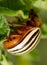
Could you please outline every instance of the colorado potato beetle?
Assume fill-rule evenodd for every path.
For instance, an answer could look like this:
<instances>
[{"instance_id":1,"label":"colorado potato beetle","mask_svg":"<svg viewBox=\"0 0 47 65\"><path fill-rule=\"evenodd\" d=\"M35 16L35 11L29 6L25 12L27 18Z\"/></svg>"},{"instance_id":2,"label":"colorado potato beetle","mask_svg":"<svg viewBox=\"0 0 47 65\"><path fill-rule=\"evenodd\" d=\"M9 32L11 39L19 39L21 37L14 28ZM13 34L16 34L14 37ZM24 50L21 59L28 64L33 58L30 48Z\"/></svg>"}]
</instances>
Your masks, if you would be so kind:
<instances>
[{"instance_id":1,"label":"colorado potato beetle","mask_svg":"<svg viewBox=\"0 0 47 65\"><path fill-rule=\"evenodd\" d=\"M26 23L24 24L19 24L23 27L21 27L15 31L11 34L10 35L4 42L5 43L3 43L5 48L9 53L13 54L17 54L18 55L32 51L36 46L39 40L41 31L40 29L41 23L38 18L38 17L34 11L35 10L30 10L29 14L29 18L28 18ZM17 25L15 24L10 25L13 26L13 27Z\"/></svg>"}]
</instances>

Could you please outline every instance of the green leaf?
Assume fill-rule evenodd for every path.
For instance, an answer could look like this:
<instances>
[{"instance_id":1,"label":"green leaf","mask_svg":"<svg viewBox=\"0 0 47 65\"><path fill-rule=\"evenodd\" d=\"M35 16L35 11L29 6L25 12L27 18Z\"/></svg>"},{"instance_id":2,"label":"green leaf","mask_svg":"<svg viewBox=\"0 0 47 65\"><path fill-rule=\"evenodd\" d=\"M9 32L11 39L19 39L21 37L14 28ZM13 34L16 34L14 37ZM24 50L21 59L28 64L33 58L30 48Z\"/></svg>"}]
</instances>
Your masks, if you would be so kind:
<instances>
[{"instance_id":1,"label":"green leaf","mask_svg":"<svg viewBox=\"0 0 47 65\"><path fill-rule=\"evenodd\" d=\"M7 60L3 54L2 57L2 61L0 61L1 65L12 65L12 63L8 61Z\"/></svg>"},{"instance_id":2,"label":"green leaf","mask_svg":"<svg viewBox=\"0 0 47 65\"><path fill-rule=\"evenodd\" d=\"M9 35L10 30L6 20L3 16L0 16L0 40L4 38Z\"/></svg>"},{"instance_id":3,"label":"green leaf","mask_svg":"<svg viewBox=\"0 0 47 65\"><path fill-rule=\"evenodd\" d=\"M34 4L33 2L33 6L34 6L40 9L40 10L44 10L47 9L47 0L37 0L37 2L36 0Z\"/></svg>"},{"instance_id":4,"label":"green leaf","mask_svg":"<svg viewBox=\"0 0 47 65\"><path fill-rule=\"evenodd\" d=\"M47 33L47 24L44 23L42 26L42 34L46 35Z\"/></svg>"},{"instance_id":5,"label":"green leaf","mask_svg":"<svg viewBox=\"0 0 47 65\"><path fill-rule=\"evenodd\" d=\"M14 11L18 11L18 10L21 10L27 13L30 9L33 8L33 5L32 5L36 0L30 0L28 1L28 0L2 0L0 1L0 13L5 14L5 13L8 14L9 13L11 15L11 13L14 13ZM13 11L12 10L13 10ZM9 12L10 12L10 13ZM13 14L12 14L13 15Z\"/></svg>"}]
</instances>

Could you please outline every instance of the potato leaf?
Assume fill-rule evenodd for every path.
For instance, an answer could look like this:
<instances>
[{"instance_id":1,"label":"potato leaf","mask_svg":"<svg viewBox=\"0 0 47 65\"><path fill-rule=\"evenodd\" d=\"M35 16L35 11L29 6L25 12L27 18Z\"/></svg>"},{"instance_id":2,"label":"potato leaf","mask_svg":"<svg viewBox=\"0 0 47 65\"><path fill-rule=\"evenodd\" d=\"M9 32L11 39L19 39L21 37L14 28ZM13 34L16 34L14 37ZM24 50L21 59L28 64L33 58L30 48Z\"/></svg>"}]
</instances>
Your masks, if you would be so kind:
<instances>
[{"instance_id":1,"label":"potato leaf","mask_svg":"<svg viewBox=\"0 0 47 65\"><path fill-rule=\"evenodd\" d=\"M9 35L10 30L6 20L3 16L0 16L0 40L4 38Z\"/></svg>"}]
</instances>

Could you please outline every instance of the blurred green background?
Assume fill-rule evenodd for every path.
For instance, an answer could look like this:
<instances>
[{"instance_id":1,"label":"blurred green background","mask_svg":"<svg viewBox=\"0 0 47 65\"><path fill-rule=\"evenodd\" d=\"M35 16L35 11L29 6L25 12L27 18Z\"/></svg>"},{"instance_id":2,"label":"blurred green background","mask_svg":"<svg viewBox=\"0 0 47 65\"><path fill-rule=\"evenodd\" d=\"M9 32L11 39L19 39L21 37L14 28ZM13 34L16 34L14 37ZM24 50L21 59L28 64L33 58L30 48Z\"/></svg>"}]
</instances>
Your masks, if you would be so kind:
<instances>
[{"instance_id":1,"label":"blurred green background","mask_svg":"<svg viewBox=\"0 0 47 65\"><path fill-rule=\"evenodd\" d=\"M31 52L28 54L27 54L20 56L16 56L15 54L15 56L8 53L3 49L3 47L2 42L4 41L0 42L0 65L47 65L47 0L0 0L0 17L2 14L2 16L6 15L13 16L19 16L19 14L22 16L23 20L27 18L28 17L28 13L30 9L34 9L38 15L41 21L42 21L42 25L41 32L42 32L40 41L36 48ZM6 29L5 28L5 30L6 30ZM0 39L0 41L1 41L1 40Z\"/></svg>"}]
</instances>

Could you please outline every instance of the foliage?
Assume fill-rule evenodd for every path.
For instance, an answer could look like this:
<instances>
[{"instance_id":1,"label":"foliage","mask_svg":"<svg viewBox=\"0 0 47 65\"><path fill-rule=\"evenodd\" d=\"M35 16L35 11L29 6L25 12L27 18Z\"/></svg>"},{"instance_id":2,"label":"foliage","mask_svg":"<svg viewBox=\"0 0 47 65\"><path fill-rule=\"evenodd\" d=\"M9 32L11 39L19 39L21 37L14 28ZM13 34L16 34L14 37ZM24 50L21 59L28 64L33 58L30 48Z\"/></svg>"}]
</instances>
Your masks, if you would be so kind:
<instances>
[{"instance_id":1,"label":"foliage","mask_svg":"<svg viewBox=\"0 0 47 65\"><path fill-rule=\"evenodd\" d=\"M8 25L4 17L2 16L0 16L0 40L9 35L10 30Z\"/></svg>"},{"instance_id":2,"label":"foliage","mask_svg":"<svg viewBox=\"0 0 47 65\"><path fill-rule=\"evenodd\" d=\"M42 33L45 35L47 35L47 29L46 31L47 25L47 24L44 23L42 27Z\"/></svg>"},{"instance_id":3,"label":"foliage","mask_svg":"<svg viewBox=\"0 0 47 65\"><path fill-rule=\"evenodd\" d=\"M47 0L0 0L0 14L1 16L0 16L0 63L1 65L13 65L11 64L13 62L7 61L8 60L8 58L6 58L6 56L5 56L6 54L5 53L2 53L2 51L5 52L1 46L2 46L2 43L4 40L3 40L5 37L9 35L10 32L10 29L8 25L7 22L5 19L2 15L9 15L9 16L19 16L20 13L22 15L23 19L26 19L28 17L28 13L30 9L32 9L33 8L36 11L36 13L40 14L40 12L47 10ZM20 61L19 64L19 65L22 59L22 63L24 60L26 61L25 63L26 65L29 64L27 63L29 61L31 62L30 60L34 60L32 59L33 58L35 57L36 60L36 57L38 58L38 52L37 51L33 52L28 55L26 55L23 57L23 56L17 56L17 57L15 57L15 60L17 61L18 64L18 61L17 61L19 59ZM44 35L46 34L47 35L47 30L46 29L47 28L47 24L44 24L42 25L42 33ZM8 53L8 56L10 57ZM14 56L11 56L11 57L14 57ZM31 59L29 59L30 57ZM14 61L14 60L11 60ZM24 58L26 58L24 59ZM43 16L43 15L42 16ZM47 21L46 22L47 22ZM19 57L20 57L20 58ZM14 58L13 58L14 59ZM3 60L2 60L3 59ZM21 60L20 60L21 59ZM27 60L27 61L26 61Z\"/></svg>"}]
</instances>

